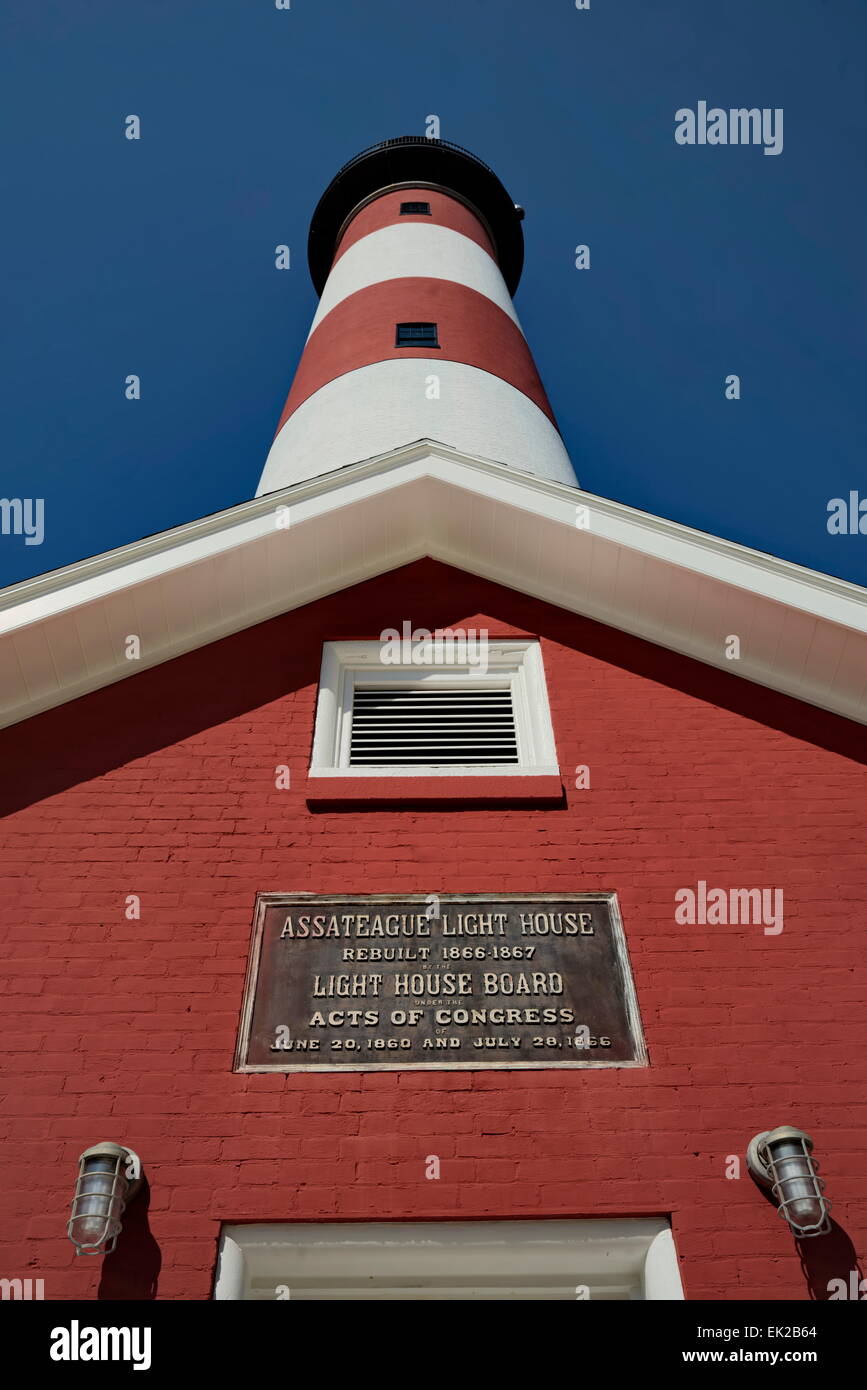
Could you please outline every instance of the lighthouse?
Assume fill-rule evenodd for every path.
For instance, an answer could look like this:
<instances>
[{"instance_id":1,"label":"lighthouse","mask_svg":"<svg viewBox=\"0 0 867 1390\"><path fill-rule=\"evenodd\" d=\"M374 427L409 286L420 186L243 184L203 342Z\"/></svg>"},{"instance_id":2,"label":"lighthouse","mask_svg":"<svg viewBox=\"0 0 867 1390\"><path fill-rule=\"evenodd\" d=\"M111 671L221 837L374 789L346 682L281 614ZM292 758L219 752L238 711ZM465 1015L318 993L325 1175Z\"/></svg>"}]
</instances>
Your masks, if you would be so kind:
<instances>
[{"instance_id":1,"label":"lighthouse","mask_svg":"<svg viewBox=\"0 0 867 1390\"><path fill-rule=\"evenodd\" d=\"M382 142L362 152L340 169L323 194L311 220L308 248L310 272L320 300L258 487L259 496L425 438L555 481L576 485L577 480L512 301L523 265L522 213L492 170L471 153L447 141L407 135Z\"/></svg>"},{"instance_id":2,"label":"lighthouse","mask_svg":"<svg viewBox=\"0 0 867 1390\"><path fill-rule=\"evenodd\" d=\"M622 1302L621 1343L631 1335L633 1302L859 1299L858 1245L867 1229L867 1131L852 1117L867 1073L864 846L867 596L863 589L581 489L512 303L523 264L523 214L496 175L476 156L445 141L403 136L364 150L334 176L312 214L308 257L319 304L254 497L0 594L0 723L4 1068L0 1295L77 1301L472 1300Z\"/></svg>"}]
</instances>

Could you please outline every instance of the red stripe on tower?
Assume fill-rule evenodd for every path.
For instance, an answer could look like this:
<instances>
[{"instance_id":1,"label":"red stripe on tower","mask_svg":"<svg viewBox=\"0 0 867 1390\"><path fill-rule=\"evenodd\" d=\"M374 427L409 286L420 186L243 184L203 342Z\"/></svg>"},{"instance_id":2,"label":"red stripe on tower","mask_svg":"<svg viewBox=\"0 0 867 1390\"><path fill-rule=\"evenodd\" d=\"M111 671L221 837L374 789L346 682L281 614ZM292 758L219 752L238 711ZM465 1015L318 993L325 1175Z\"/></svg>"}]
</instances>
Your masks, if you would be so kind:
<instances>
[{"instance_id":1,"label":"red stripe on tower","mask_svg":"<svg viewBox=\"0 0 867 1390\"><path fill-rule=\"evenodd\" d=\"M396 190L387 194L376 194L371 201L354 212L339 239L334 259L334 263L352 246L364 236L388 226L415 223L422 225L439 225L460 233L474 241L496 261L496 253L490 236L481 223L477 214L453 196L429 188L415 187ZM419 203L430 208L428 213L409 213L401 210L411 203Z\"/></svg>"}]
</instances>

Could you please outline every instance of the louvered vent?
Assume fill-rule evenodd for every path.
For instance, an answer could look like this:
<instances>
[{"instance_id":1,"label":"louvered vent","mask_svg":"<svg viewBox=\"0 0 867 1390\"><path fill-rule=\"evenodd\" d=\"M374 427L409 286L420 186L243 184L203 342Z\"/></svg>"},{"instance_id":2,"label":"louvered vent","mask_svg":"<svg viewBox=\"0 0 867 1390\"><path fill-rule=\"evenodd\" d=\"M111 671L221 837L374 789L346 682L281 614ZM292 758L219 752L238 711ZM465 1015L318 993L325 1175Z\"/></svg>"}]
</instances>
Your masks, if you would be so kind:
<instances>
[{"instance_id":1,"label":"louvered vent","mask_svg":"<svg viewBox=\"0 0 867 1390\"><path fill-rule=\"evenodd\" d=\"M349 765L518 764L514 709L510 688L488 690L434 687L412 689L356 687L354 692Z\"/></svg>"}]
</instances>

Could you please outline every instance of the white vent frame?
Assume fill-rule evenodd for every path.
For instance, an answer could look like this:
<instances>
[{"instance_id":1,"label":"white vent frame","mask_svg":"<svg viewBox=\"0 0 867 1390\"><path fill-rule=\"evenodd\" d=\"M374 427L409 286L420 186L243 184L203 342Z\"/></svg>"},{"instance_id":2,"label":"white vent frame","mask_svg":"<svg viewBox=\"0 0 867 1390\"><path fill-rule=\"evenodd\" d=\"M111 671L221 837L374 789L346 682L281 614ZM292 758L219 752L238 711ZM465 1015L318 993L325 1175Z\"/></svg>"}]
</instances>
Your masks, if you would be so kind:
<instances>
[{"instance_id":1,"label":"white vent frame","mask_svg":"<svg viewBox=\"0 0 867 1390\"><path fill-rule=\"evenodd\" d=\"M324 642L309 778L322 778L555 776L559 769L539 639L490 639L487 644L487 670L483 676L473 664L446 664L425 667L409 664L384 665L381 661L382 644L377 640ZM355 684L366 684L375 678L376 683L407 687L511 689L518 749L518 763L503 764L473 764L349 765L349 744Z\"/></svg>"}]
</instances>

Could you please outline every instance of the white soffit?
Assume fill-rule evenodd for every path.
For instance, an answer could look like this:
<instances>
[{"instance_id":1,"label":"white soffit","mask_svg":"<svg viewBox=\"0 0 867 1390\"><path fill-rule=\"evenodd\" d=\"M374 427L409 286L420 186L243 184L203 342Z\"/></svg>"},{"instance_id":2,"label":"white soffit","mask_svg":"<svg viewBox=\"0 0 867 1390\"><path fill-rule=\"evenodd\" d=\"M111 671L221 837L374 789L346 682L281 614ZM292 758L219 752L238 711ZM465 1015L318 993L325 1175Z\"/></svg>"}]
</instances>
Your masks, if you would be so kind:
<instances>
[{"instance_id":1,"label":"white soffit","mask_svg":"<svg viewBox=\"0 0 867 1390\"><path fill-rule=\"evenodd\" d=\"M867 590L573 488L426 440L252 500L231 509L0 591L0 726L7 725L421 557L431 557L858 721L867 722ZM133 633L141 640L141 660L127 660L124 641ZM726 660L724 643L731 634L740 637L741 659Z\"/></svg>"}]
</instances>

